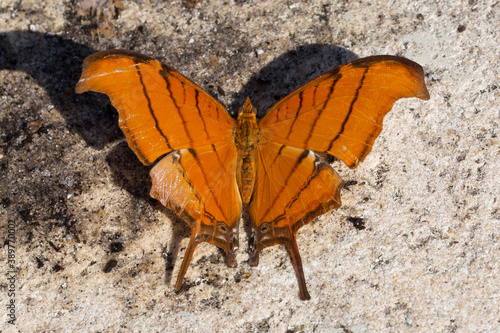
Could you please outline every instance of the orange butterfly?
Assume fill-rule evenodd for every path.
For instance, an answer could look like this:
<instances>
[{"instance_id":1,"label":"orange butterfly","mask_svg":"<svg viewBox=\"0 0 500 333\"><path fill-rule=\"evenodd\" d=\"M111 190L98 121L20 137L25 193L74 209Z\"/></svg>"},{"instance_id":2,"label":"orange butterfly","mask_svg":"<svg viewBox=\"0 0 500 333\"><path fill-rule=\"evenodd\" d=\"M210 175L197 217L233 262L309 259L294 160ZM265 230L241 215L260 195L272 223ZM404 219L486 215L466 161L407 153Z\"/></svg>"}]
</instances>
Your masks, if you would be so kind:
<instances>
[{"instance_id":1,"label":"orange butterfly","mask_svg":"<svg viewBox=\"0 0 500 333\"><path fill-rule=\"evenodd\" d=\"M111 50L95 53L84 60L82 76L76 87L76 92L95 91L107 94L119 114L119 124L125 135L129 145L143 163L149 165L165 154L150 172L153 181L151 195L188 222L193 230L175 287L178 292L196 246L202 242L209 242L225 250L228 266L236 267L235 251L238 246L238 227L243 204L247 204L251 221L250 264L257 265L260 251L269 245L284 244L290 252L299 285L301 300L310 299L306 284L295 236L299 228L321 215L341 205L340 192L344 183L330 165L312 152L317 151L326 152L342 160L351 168L356 168L371 150L374 141L381 131L383 118L390 110L396 100L406 97L429 99L421 66L404 58L391 56L376 56L358 60L329 71L295 91L274 105L263 118L257 121L255 109L247 97L235 122L221 104L192 82L171 68L149 57L127 50Z\"/></svg>"}]
</instances>

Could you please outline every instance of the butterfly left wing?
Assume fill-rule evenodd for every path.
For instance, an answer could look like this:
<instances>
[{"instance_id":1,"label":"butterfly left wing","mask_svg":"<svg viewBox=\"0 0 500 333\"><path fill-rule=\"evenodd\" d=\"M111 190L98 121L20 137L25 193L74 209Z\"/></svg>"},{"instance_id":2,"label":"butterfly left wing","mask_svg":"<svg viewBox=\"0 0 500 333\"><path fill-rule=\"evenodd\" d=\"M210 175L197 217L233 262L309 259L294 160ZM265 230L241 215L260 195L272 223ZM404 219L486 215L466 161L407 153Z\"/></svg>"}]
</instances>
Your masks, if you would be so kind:
<instances>
[{"instance_id":1,"label":"butterfly left wing","mask_svg":"<svg viewBox=\"0 0 500 333\"><path fill-rule=\"evenodd\" d=\"M252 224L254 238L250 255L251 265L257 265L260 251L264 248L278 244L284 244L290 252L300 289L300 296L302 300L310 299L307 290L300 257L295 236L298 229L311 221L316 217L340 206L340 193L343 183L341 179L329 164L310 151L270 142L258 146L256 166L256 179L253 197L249 206L249 211Z\"/></svg>"},{"instance_id":2,"label":"butterfly left wing","mask_svg":"<svg viewBox=\"0 0 500 333\"><path fill-rule=\"evenodd\" d=\"M234 251L238 245L238 224L241 212L241 200L236 182L236 148L231 144L220 143L196 148L182 149L169 154L158 162L152 169L150 173L153 182L151 192L151 196L173 210L190 224L192 231L189 245L186 251L176 284L176 289L180 290L182 282L195 248L200 242L208 242L222 248L226 253L227 266L235 267L236 263Z\"/></svg>"}]
</instances>

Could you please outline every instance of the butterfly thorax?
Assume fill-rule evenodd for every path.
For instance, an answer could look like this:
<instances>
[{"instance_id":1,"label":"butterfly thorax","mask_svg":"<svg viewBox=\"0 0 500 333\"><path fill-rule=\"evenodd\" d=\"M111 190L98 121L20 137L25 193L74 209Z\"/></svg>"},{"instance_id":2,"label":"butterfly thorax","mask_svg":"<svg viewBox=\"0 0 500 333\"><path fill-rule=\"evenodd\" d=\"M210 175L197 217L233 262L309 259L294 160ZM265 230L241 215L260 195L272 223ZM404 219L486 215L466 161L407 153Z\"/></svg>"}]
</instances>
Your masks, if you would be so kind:
<instances>
[{"instance_id":1,"label":"butterfly thorax","mask_svg":"<svg viewBox=\"0 0 500 333\"><path fill-rule=\"evenodd\" d=\"M235 144L238 151L236 169L237 181L243 203L249 203L252 194L255 181L255 170L256 148L259 142L260 132L256 118L256 111L251 104L249 98L247 98L242 108L240 109L235 130Z\"/></svg>"}]
</instances>

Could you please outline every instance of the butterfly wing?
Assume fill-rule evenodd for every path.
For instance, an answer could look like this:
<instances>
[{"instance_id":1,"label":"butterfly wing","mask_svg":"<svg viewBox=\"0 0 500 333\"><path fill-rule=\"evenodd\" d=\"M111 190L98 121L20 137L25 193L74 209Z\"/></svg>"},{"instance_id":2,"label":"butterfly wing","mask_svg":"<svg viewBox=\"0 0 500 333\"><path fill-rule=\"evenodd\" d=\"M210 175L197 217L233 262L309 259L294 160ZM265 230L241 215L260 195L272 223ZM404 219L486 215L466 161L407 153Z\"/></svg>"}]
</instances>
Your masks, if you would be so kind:
<instances>
[{"instance_id":1,"label":"butterfly wing","mask_svg":"<svg viewBox=\"0 0 500 333\"><path fill-rule=\"evenodd\" d=\"M332 70L303 86L274 105L259 122L263 137L270 141L304 149L326 152L342 160L351 168L355 168L369 153L376 138L382 130L383 117L390 111L395 101L405 97L417 97L423 99L429 99L421 66L405 58L390 56L375 56L358 60Z\"/></svg>"},{"instance_id":2,"label":"butterfly wing","mask_svg":"<svg viewBox=\"0 0 500 333\"><path fill-rule=\"evenodd\" d=\"M151 196L173 210L190 224L192 231L191 237L176 284L176 289L180 290L182 281L196 246L201 242L205 241L225 249L228 267L236 267L234 250L238 245L238 223L241 212L241 200L236 181L236 156L237 152L235 146L230 144L221 143L201 147L177 150L162 159L152 169L150 174L153 182Z\"/></svg>"},{"instance_id":3,"label":"butterfly wing","mask_svg":"<svg viewBox=\"0 0 500 333\"><path fill-rule=\"evenodd\" d=\"M82 75L75 89L78 94L89 90L108 94L113 105L119 111L119 124L126 136L129 145L144 164L151 164L159 157L171 151L184 148L191 148L230 140L235 122L221 104L193 83L174 70L156 60L132 51L122 50L109 50L96 53L84 59Z\"/></svg>"},{"instance_id":4,"label":"butterfly wing","mask_svg":"<svg viewBox=\"0 0 500 333\"><path fill-rule=\"evenodd\" d=\"M237 226L241 211L241 202L236 182L235 167L237 153L233 143L233 129L235 122L221 104L179 73L158 61L135 52L123 50L101 51L84 59L82 76L75 89L78 94L89 90L106 93L119 113L119 124L126 136L129 145L144 164L150 164L163 155L169 153L153 167L150 173L153 181L151 196L175 211L190 224L192 230L191 239L176 284L176 289L179 290L194 250L199 243L205 241L223 248L227 254L227 265L236 266L234 251L237 244Z\"/></svg>"},{"instance_id":5,"label":"butterfly wing","mask_svg":"<svg viewBox=\"0 0 500 333\"><path fill-rule=\"evenodd\" d=\"M284 243L290 252L299 283L301 299L309 299L305 283L299 252L296 244L295 235L298 229L323 213L340 206L340 191L343 185L342 181L332 168L309 150L326 152L341 159L351 168L356 167L370 151L376 137L380 134L384 115L388 113L396 100L406 97L430 98L424 82L423 70L419 65L404 58L385 56L378 56L359 60L332 70L303 86L273 106L259 122L262 138L258 150L256 184L254 194L250 203L250 212L254 237L252 257L252 263L257 265L259 252L265 247Z\"/></svg>"},{"instance_id":6,"label":"butterfly wing","mask_svg":"<svg viewBox=\"0 0 500 333\"><path fill-rule=\"evenodd\" d=\"M299 283L301 300L310 299L307 291L299 253L296 242L295 235L298 229L320 215L341 206L340 191L343 185L342 181L335 171L329 165L311 151L292 147L270 142L258 146L256 166L257 171L254 194L249 206L249 211L253 229L253 247L251 253L251 265L257 265L260 251L265 247L283 243L290 252Z\"/></svg>"}]
</instances>

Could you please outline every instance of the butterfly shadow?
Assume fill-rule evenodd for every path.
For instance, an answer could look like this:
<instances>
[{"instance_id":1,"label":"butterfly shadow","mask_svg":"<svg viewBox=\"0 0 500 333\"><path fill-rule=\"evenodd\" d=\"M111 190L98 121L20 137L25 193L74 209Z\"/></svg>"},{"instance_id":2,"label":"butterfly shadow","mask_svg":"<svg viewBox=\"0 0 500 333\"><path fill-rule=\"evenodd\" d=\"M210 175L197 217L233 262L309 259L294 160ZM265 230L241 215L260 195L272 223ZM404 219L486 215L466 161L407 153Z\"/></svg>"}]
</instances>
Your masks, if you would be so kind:
<instances>
[{"instance_id":1,"label":"butterfly shadow","mask_svg":"<svg viewBox=\"0 0 500 333\"><path fill-rule=\"evenodd\" d=\"M258 110L258 118L263 117L270 108L277 102L303 85L315 78L331 69L359 58L353 53L341 47L329 44L307 44L296 48L283 54L270 62L257 73L252 76L241 91L233 96L233 102L228 110L238 110L248 96L251 100L253 105Z\"/></svg>"},{"instance_id":2,"label":"butterfly shadow","mask_svg":"<svg viewBox=\"0 0 500 333\"><path fill-rule=\"evenodd\" d=\"M154 205L155 201L148 196L151 183L149 176L149 168L141 164L132 151L128 148L118 124L118 114L109 102L109 98L101 94L91 93L79 95L74 92L74 88L81 74L83 59L97 50L60 36L29 31L15 30L0 33L0 70L25 73L44 90L44 95L48 95L50 101L38 107L24 108L14 116L24 119L43 119L46 110L54 109L64 118L65 128L58 127L53 130L63 132L66 128L71 132L76 133L85 143L81 146L102 150L117 142L106 157L115 184L123 188L135 197ZM45 201L58 203L61 197L66 197L57 183L59 179L54 179L52 188L46 191L48 196L54 196L54 198L44 198L33 196L33 200L40 200L29 204L33 206L42 206L49 210L51 205L43 205ZM21 135L26 129L11 126L1 129L6 139L6 149L16 149L15 138ZM46 146L46 150L57 150L55 143L46 131L40 130L37 144ZM54 169L68 169L68 164L61 159L45 163ZM124 229L134 230L137 221L122 225ZM21 86L18 89L22 97L30 92ZM10 110L2 110L2 116L7 115ZM12 82L22 84L22 75L18 80ZM92 179L93 175L85 175L82 177ZM71 233L77 235L77 227ZM52 126L42 123L40 127ZM0 86L0 95L4 92ZM16 209L14 203L11 209ZM75 227L77 222L70 226ZM71 194L76 193L76 188ZM133 235L133 232L126 232Z\"/></svg>"},{"instance_id":3,"label":"butterfly shadow","mask_svg":"<svg viewBox=\"0 0 500 333\"><path fill-rule=\"evenodd\" d=\"M94 94L75 95L74 87L80 76L83 58L97 51L89 47L59 36L29 31L15 30L0 33L0 70L10 70L23 71L33 78L46 92L49 96L52 104L65 119L68 129L79 134L85 141L86 145L99 149L104 148L107 144L123 137L117 123L117 116L112 107L103 108L107 100L105 96Z\"/></svg>"}]
</instances>

